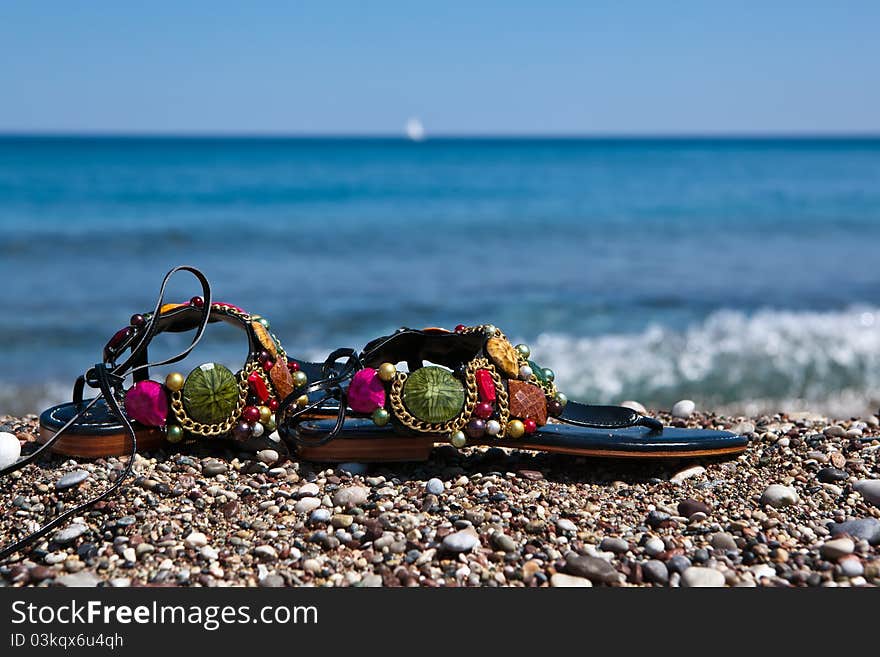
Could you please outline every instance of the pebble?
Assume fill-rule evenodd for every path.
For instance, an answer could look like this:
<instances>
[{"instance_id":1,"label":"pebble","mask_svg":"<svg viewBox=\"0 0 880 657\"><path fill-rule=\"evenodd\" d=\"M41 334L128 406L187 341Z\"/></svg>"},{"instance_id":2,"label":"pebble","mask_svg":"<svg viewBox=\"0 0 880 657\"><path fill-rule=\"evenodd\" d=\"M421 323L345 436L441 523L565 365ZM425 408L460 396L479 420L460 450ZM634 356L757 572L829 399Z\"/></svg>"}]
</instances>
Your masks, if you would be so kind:
<instances>
[{"instance_id":1,"label":"pebble","mask_svg":"<svg viewBox=\"0 0 880 657\"><path fill-rule=\"evenodd\" d=\"M619 574L610 562L600 558L588 555L578 555L574 553L570 553L566 557L566 570L569 574L586 578L594 582L609 584L619 582Z\"/></svg>"},{"instance_id":2,"label":"pebble","mask_svg":"<svg viewBox=\"0 0 880 657\"><path fill-rule=\"evenodd\" d=\"M600 550L617 554L621 554L626 553L629 549L629 543L625 540L621 538L608 537L603 538L599 546Z\"/></svg>"},{"instance_id":3,"label":"pebble","mask_svg":"<svg viewBox=\"0 0 880 657\"><path fill-rule=\"evenodd\" d=\"M516 542L509 536L501 532L497 532L492 535L492 544L497 549L509 553L515 552L517 548Z\"/></svg>"},{"instance_id":4,"label":"pebble","mask_svg":"<svg viewBox=\"0 0 880 657\"><path fill-rule=\"evenodd\" d=\"M330 518L331 525L335 528L340 529L340 528L344 529L349 527L353 524L354 518L352 515L342 514L335 514Z\"/></svg>"},{"instance_id":5,"label":"pebble","mask_svg":"<svg viewBox=\"0 0 880 657\"><path fill-rule=\"evenodd\" d=\"M686 419L691 417L695 410L696 406L692 400L685 399L677 402L672 406L671 413L673 417L681 419Z\"/></svg>"},{"instance_id":6,"label":"pebble","mask_svg":"<svg viewBox=\"0 0 880 657\"><path fill-rule=\"evenodd\" d=\"M311 512L320 507L322 503L320 499L316 497L306 497L297 501L294 507L295 512L302 514L306 514Z\"/></svg>"},{"instance_id":7,"label":"pebble","mask_svg":"<svg viewBox=\"0 0 880 657\"><path fill-rule=\"evenodd\" d=\"M208 538L204 533L198 532L192 532L183 540L186 547L195 549L203 547L208 544Z\"/></svg>"},{"instance_id":8,"label":"pebble","mask_svg":"<svg viewBox=\"0 0 880 657\"><path fill-rule=\"evenodd\" d=\"M779 484L772 484L764 490L760 500L761 504L767 504L775 508L779 508L795 504L799 501L799 497L797 493L793 488Z\"/></svg>"},{"instance_id":9,"label":"pebble","mask_svg":"<svg viewBox=\"0 0 880 657\"><path fill-rule=\"evenodd\" d=\"M445 489L443 481L437 478L433 478L428 480L425 487L427 492L435 495L439 495L444 492Z\"/></svg>"},{"instance_id":10,"label":"pebble","mask_svg":"<svg viewBox=\"0 0 880 657\"><path fill-rule=\"evenodd\" d=\"M848 474L844 471L834 467L827 467L818 471L816 475L817 480L822 483L831 483L843 481L848 478Z\"/></svg>"},{"instance_id":11,"label":"pebble","mask_svg":"<svg viewBox=\"0 0 880 657\"><path fill-rule=\"evenodd\" d=\"M560 518L556 524L558 531L563 532L569 532L574 533L577 531L577 527L574 522L569 519L565 518Z\"/></svg>"},{"instance_id":12,"label":"pebble","mask_svg":"<svg viewBox=\"0 0 880 657\"><path fill-rule=\"evenodd\" d=\"M847 577L858 577L864 575L864 566L858 558L854 556L849 556L840 560L839 564L842 574Z\"/></svg>"},{"instance_id":13,"label":"pebble","mask_svg":"<svg viewBox=\"0 0 880 657\"><path fill-rule=\"evenodd\" d=\"M253 549L254 556L263 561L273 561L277 559L277 550L273 546L264 544L256 547Z\"/></svg>"},{"instance_id":14,"label":"pebble","mask_svg":"<svg viewBox=\"0 0 880 657\"><path fill-rule=\"evenodd\" d=\"M257 452L256 456L259 461L268 465L274 464L279 460L280 456L276 450L272 449L265 449Z\"/></svg>"},{"instance_id":15,"label":"pebble","mask_svg":"<svg viewBox=\"0 0 880 657\"><path fill-rule=\"evenodd\" d=\"M350 508L359 506L366 503L369 497L370 489L359 486L349 486L351 487L342 488L338 490L333 494L332 501L335 506L345 507Z\"/></svg>"},{"instance_id":16,"label":"pebble","mask_svg":"<svg viewBox=\"0 0 880 657\"><path fill-rule=\"evenodd\" d=\"M711 510L708 504L691 498L680 501L677 507L678 514L686 518L690 518L698 513L709 514Z\"/></svg>"},{"instance_id":17,"label":"pebble","mask_svg":"<svg viewBox=\"0 0 880 657\"><path fill-rule=\"evenodd\" d=\"M703 587L721 587L725 586L725 576L720 571L710 568L693 566L685 570L681 577L682 586L690 588Z\"/></svg>"},{"instance_id":18,"label":"pebble","mask_svg":"<svg viewBox=\"0 0 880 657\"><path fill-rule=\"evenodd\" d=\"M19 459L21 452L21 445L16 435L8 432L0 432L0 468L4 468L14 463Z\"/></svg>"},{"instance_id":19,"label":"pebble","mask_svg":"<svg viewBox=\"0 0 880 657\"><path fill-rule=\"evenodd\" d=\"M84 534L88 530L87 526L81 523L73 523L68 526L60 530L53 535L52 540L59 545L65 545L72 542Z\"/></svg>"},{"instance_id":20,"label":"pebble","mask_svg":"<svg viewBox=\"0 0 880 657\"><path fill-rule=\"evenodd\" d=\"M839 425L833 425L824 429L823 432L826 437L833 438L843 438L846 434L846 430Z\"/></svg>"},{"instance_id":21,"label":"pebble","mask_svg":"<svg viewBox=\"0 0 880 657\"><path fill-rule=\"evenodd\" d=\"M854 541L850 538L846 537L842 537L827 541L821 546L820 553L824 559L835 561L854 552L855 546Z\"/></svg>"},{"instance_id":22,"label":"pebble","mask_svg":"<svg viewBox=\"0 0 880 657\"><path fill-rule=\"evenodd\" d=\"M691 560L687 557L683 555L673 555L666 564L668 569L671 573L676 573L680 574L684 572L692 566Z\"/></svg>"},{"instance_id":23,"label":"pebble","mask_svg":"<svg viewBox=\"0 0 880 657\"><path fill-rule=\"evenodd\" d=\"M98 586L101 580L98 576L93 573L86 571L81 571L76 573L68 574L58 577L54 580L59 585L71 588L90 588Z\"/></svg>"},{"instance_id":24,"label":"pebble","mask_svg":"<svg viewBox=\"0 0 880 657\"><path fill-rule=\"evenodd\" d=\"M712 535L710 542L713 548L724 551L738 550L738 547L733 537L727 533L720 532Z\"/></svg>"},{"instance_id":25,"label":"pebble","mask_svg":"<svg viewBox=\"0 0 880 657\"><path fill-rule=\"evenodd\" d=\"M671 477L670 481L674 483L679 484L690 478L703 475L706 471L705 467L699 465L695 465L684 469L676 473Z\"/></svg>"},{"instance_id":26,"label":"pebble","mask_svg":"<svg viewBox=\"0 0 880 657\"><path fill-rule=\"evenodd\" d=\"M651 536L644 544L644 552L650 556L656 556L665 551L665 545L661 538Z\"/></svg>"},{"instance_id":27,"label":"pebble","mask_svg":"<svg viewBox=\"0 0 880 657\"><path fill-rule=\"evenodd\" d=\"M317 508L311 512L309 519L311 524L317 524L326 523L330 521L332 515L330 510L326 508Z\"/></svg>"},{"instance_id":28,"label":"pebble","mask_svg":"<svg viewBox=\"0 0 880 657\"><path fill-rule=\"evenodd\" d=\"M298 490L297 493L297 497L315 497L319 495L320 489L317 484L311 482L303 484Z\"/></svg>"},{"instance_id":29,"label":"pebble","mask_svg":"<svg viewBox=\"0 0 880 657\"><path fill-rule=\"evenodd\" d=\"M875 518L864 518L862 519L854 519L839 523L828 523L828 529L833 536L842 535L847 534L855 538L867 540L871 545L876 545L880 544L880 521Z\"/></svg>"},{"instance_id":30,"label":"pebble","mask_svg":"<svg viewBox=\"0 0 880 657\"><path fill-rule=\"evenodd\" d=\"M630 409L642 415L647 415L648 413L647 409L643 405L637 401L631 400L626 400L621 403L620 406Z\"/></svg>"},{"instance_id":31,"label":"pebble","mask_svg":"<svg viewBox=\"0 0 880 657\"><path fill-rule=\"evenodd\" d=\"M214 561L218 559L219 555L218 551L214 548L212 546L206 545L199 550L199 554L205 559L209 561Z\"/></svg>"},{"instance_id":32,"label":"pebble","mask_svg":"<svg viewBox=\"0 0 880 657\"><path fill-rule=\"evenodd\" d=\"M203 464L202 469L202 474L206 477L212 477L226 473L228 468L225 462L215 460L211 460Z\"/></svg>"},{"instance_id":33,"label":"pebble","mask_svg":"<svg viewBox=\"0 0 880 657\"><path fill-rule=\"evenodd\" d=\"M568 588L589 587L593 586L591 581L583 577L579 577L561 573L556 573L551 576L550 581L551 587L558 588Z\"/></svg>"},{"instance_id":34,"label":"pebble","mask_svg":"<svg viewBox=\"0 0 880 657\"><path fill-rule=\"evenodd\" d=\"M442 543L443 548L450 552L459 553L468 552L472 550L480 544L479 538L471 531L465 530L461 530L447 535L443 538Z\"/></svg>"},{"instance_id":35,"label":"pebble","mask_svg":"<svg viewBox=\"0 0 880 657\"><path fill-rule=\"evenodd\" d=\"M55 484L56 490L65 490L77 486L85 481L89 478L89 473L84 470L75 470L64 475L57 480Z\"/></svg>"},{"instance_id":36,"label":"pebble","mask_svg":"<svg viewBox=\"0 0 880 657\"><path fill-rule=\"evenodd\" d=\"M656 560L650 560L640 564L645 581L656 584L665 585L669 582L669 572L667 566L662 561Z\"/></svg>"},{"instance_id":37,"label":"pebble","mask_svg":"<svg viewBox=\"0 0 880 657\"><path fill-rule=\"evenodd\" d=\"M864 499L873 505L880 507L880 479L874 479L870 480L863 480L856 482L853 486L854 490L860 493Z\"/></svg>"},{"instance_id":38,"label":"pebble","mask_svg":"<svg viewBox=\"0 0 880 657\"><path fill-rule=\"evenodd\" d=\"M283 577L276 573L271 573L258 580L259 586L263 588L281 588L285 586L285 581Z\"/></svg>"}]
</instances>

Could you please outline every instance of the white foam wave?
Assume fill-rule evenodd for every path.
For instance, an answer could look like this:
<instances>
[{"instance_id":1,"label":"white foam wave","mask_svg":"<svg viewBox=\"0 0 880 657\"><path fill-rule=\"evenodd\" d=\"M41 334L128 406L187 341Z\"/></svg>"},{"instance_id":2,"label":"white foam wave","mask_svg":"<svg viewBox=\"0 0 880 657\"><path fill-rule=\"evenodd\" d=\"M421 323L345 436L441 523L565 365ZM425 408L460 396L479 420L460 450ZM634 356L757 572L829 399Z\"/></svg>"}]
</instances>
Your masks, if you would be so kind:
<instances>
[{"instance_id":1,"label":"white foam wave","mask_svg":"<svg viewBox=\"0 0 880 657\"><path fill-rule=\"evenodd\" d=\"M821 403L833 398L851 398L870 405L880 397L880 308L858 307L836 312L795 312L767 310L749 314L728 310L716 312L700 323L678 332L662 326L651 326L641 333L582 337L545 333L532 343L532 351L539 363L555 370L559 388L568 391L571 397L609 404L631 398L662 408L685 396L715 405L760 400L764 402L801 400Z\"/></svg>"}]
</instances>

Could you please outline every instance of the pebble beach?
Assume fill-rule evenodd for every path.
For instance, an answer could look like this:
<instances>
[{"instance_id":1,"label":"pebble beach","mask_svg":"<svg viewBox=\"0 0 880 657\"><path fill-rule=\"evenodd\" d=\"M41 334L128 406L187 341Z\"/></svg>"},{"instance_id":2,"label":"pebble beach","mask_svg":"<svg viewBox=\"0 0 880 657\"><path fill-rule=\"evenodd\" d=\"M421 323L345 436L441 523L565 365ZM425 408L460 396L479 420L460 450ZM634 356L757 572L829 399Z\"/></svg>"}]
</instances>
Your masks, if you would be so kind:
<instances>
[{"instance_id":1,"label":"pebble beach","mask_svg":"<svg viewBox=\"0 0 880 657\"><path fill-rule=\"evenodd\" d=\"M840 421L807 412L746 418L717 416L683 408L676 415L654 414L669 425L732 430L750 437L750 447L740 457L716 460L635 461L590 459L495 448L436 447L429 462L414 464L317 464L287 459L271 450L249 455L224 447L196 445L137 455L134 476L119 492L0 566L0 586L124 587L128 586L585 587L859 587L880 585L880 423L875 415ZM80 460L51 456L0 481L0 536L5 544L103 489L124 469L127 458ZM25 454L33 449L38 418L0 416L0 430L17 434Z\"/></svg>"}]
</instances>

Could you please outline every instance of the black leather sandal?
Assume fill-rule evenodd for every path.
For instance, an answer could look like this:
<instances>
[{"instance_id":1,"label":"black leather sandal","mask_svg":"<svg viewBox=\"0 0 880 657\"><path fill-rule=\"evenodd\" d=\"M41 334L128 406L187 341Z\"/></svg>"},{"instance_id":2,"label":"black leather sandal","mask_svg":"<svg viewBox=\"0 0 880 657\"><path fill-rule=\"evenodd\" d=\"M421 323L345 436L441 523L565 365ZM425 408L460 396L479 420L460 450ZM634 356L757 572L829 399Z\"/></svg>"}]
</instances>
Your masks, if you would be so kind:
<instances>
[{"instance_id":1,"label":"black leather sandal","mask_svg":"<svg viewBox=\"0 0 880 657\"><path fill-rule=\"evenodd\" d=\"M102 360L76 380L72 401L46 410L40 417L40 447L0 471L0 476L21 469L49 450L67 455L86 457L130 455L126 468L107 490L85 503L63 513L36 532L0 551L1 560L114 492L130 475L138 448L154 448L196 439L233 440L246 450L270 446L283 453L287 451L275 432L275 411L284 397L305 406L308 398L297 392L304 389L310 377L327 379L322 365L290 359L262 316L250 314L233 305L213 301L207 277L191 266L175 267L164 277L154 311L132 316L129 325L116 332L104 348ZM160 382L149 380L149 369L180 362L197 346L208 325L222 320L243 329L248 341L248 355L242 368L236 373L217 363L204 363L185 376L175 371ZM178 355L152 364L148 360L148 345L161 332L194 331L191 343ZM190 272L202 286L202 294L184 303L164 304L164 295L169 279L179 271ZM85 385L97 389L96 397L83 399ZM131 375L134 383L126 389L125 380Z\"/></svg>"},{"instance_id":2,"label":"black leather sandal","mask_svg":"<svg viewBox=\"0 0 880 657\"><path fill-rule=\"evenodd\" d=\"M592 457L655 458L701 457L738 454L745 450L748 440L731 432L664 427L659 421L623 407L589 405L571 401L555 387L553 372L530 361L530 349L524 345L513 346L501 331L490 325L459 327L453 332L442 329L402 330L370 342L359 355L349 349L333 352L323 370L331 375L306 387L311 401L306 407L296 407L293 395L283 400L277 414L279 435L304 459L319 461L398 461L427 459L434 442L447 441L459 448L467 444L490 445ZM318 410L337 414L333 419L315 418ZM398 369L399 362L407 365L408 373Z\"/></svg>"}]
</instances>

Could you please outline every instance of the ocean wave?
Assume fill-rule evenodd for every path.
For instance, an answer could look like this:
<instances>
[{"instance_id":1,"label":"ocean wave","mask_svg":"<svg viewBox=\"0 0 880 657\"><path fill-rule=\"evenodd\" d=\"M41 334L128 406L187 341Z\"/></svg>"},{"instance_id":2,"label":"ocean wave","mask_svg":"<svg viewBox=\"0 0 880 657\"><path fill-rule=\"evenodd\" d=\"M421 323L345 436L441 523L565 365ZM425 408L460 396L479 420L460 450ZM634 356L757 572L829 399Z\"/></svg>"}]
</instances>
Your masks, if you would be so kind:
<instances>
[{"instance_id":1,"label":"ocean wave","mask_svg":"<svg viewBox=\"0 0 880 657\"><path fill-rule=\"evenodd\" d=\"M636 334L606 334L594 338L544 333L532 342L532 352L542 365L555 369L559 388L568 392L570 397L600 403L612 403L634 398L649 406L668 407L680 398L692 398L707 406L766 407L806 404L828 408L875 407L880 396L880 308L863 306L835 312L805 312L766 310L750 313L727 310L714 312L703 321L679 331L655 324Z\"/></svg>"}]
</instances>

